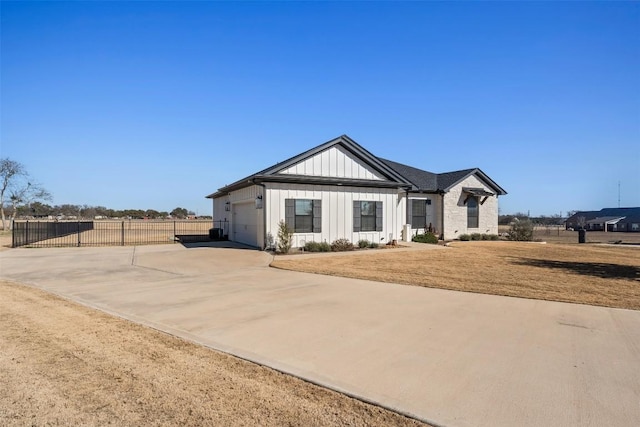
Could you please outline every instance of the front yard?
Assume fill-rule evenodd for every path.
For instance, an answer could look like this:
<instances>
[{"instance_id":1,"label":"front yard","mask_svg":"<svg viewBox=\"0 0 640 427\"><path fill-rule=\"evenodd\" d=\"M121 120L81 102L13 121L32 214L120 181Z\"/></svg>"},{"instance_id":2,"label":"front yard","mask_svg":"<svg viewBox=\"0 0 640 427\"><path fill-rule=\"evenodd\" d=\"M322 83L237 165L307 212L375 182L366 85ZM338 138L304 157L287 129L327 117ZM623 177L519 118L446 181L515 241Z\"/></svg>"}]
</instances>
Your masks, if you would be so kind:
<instances>
[{"instance_id":1,"label":"front yard","mask_svg":"<svg viewBox=\"0 0 640 427\"><path fill-rule=\"evenodd\" d=\"M575 303L640 310L640 248L629 246L578 245L507 242L455 242L440 250L410 251L383 251L355 256L337 256L274 260L272 267L298 271L453 290Z\"/></svg>"}]
</instances>

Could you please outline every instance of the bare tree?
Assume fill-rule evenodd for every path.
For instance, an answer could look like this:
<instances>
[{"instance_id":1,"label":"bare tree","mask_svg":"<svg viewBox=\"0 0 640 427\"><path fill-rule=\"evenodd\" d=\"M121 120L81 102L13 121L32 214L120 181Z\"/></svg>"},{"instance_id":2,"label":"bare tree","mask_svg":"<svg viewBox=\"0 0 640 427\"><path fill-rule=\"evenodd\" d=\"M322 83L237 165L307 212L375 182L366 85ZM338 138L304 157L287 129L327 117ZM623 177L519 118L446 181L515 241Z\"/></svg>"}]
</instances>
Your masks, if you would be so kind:
<instances>
[{"instance_id":1,"label":"bare tree","mask_svg":"<svg viewBox=\"0 0 640 427\"><path fill-rule=\"evenodd\" d=\"M18 206L22 204L28 204L38 200L52 200L51 194L39 184L31 181L28 173L22 164L8 158L0 159L0 214L2 221L2 226L3 230L7 229L7 221L5 208L10 206L10 216L9 220L12 222L16 215Z\"/></svg>"}]
</instances>

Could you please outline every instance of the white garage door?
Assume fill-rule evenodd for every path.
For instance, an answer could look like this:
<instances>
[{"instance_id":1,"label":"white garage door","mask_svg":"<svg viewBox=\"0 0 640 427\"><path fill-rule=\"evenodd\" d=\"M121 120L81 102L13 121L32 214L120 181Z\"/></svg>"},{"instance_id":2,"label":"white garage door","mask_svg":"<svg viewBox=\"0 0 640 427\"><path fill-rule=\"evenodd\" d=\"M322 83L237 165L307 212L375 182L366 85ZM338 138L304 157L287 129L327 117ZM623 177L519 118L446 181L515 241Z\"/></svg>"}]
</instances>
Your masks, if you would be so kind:
<instances>
[{"instance_id":1,"label":"white garage door","mask_svg":"<svg viewBox=\"0 0 640 427\"><path fill-rule=\"evenodd\" d=\"M255 205L253 201L248 203L234 204L233 207L233 236L231 240L253 246L258 246L257 217Z\"/></svg>"}]
</instances>

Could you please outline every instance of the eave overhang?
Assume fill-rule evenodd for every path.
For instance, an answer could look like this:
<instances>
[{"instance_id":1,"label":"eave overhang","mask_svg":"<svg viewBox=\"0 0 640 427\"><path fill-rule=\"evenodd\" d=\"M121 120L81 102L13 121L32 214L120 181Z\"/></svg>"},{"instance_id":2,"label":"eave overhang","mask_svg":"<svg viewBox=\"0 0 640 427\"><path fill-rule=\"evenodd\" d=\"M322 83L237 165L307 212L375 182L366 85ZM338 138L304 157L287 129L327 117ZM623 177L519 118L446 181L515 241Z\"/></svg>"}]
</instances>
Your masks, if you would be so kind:
<instances>
[{"instance_id":1,"label":"eave overhang","mask_svg":"<svg viewBox=\"0 0 640 427\"><path fill-rule=\"evenodd\" d=\"M386 180L373 180L327 177L300 175L291 175L278 174L274 175L257 175L245 181L235 183L225 187L214 193L205 197L211 199L225 196L234 191L252 185L256 185L266 183L280 183L335 186L370 188L394 188L408 190L412 186L404 182Z\"/></svg>"}]
</instances>

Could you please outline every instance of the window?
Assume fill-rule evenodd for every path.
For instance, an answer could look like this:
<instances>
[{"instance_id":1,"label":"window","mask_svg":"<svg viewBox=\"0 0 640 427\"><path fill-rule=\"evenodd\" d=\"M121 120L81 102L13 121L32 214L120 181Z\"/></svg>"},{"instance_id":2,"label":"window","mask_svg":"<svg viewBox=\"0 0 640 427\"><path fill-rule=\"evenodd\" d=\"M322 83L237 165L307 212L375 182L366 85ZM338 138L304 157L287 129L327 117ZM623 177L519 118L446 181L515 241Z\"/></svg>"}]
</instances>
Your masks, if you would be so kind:
<instances>
[{"instance_id":1,"label":"window","mask_svg":"<svg viewBox=\"0 0 640 427\"><path fill-rule=\"evenodd\" d=\"M468 222L467 227L470 228L479 228L479 210L478 201L477 197L473 196L467 199L467 218Z\"/></svg>"},{"instance_id":2,"label":"window","mask_svg":"<svg viewBox=\"0 0 640 427\"><path fill-rule=\"evenodd\" d=\"M361 231L375 231L376 215L375 202L365 201L361 202Z\"/></svg>"},{"instance_id":3,"label":"window","mask_svg":"<svg viewBox=\"0 0 640 427\"><path fill-rule=\"evenodd\" d=\"M295 232L313 232L313 200L297 199L295 202L295 224L294 226Z\"/></svg>"},{"instance_id":4,"label":"window","mask_svg":"<svg viewBox=\"0 0 640 427\"><path fill-rule=\"evenodd\" d=\"M321 232L321 200L301 199L285 199L285 221L288 227L292 229L296 233L317 233Z\"/></svg>"},{"instance_id":5,"label":"window","mask_svg":"<svg viewBox=\"0 0 640 427\"><path fill-rule=\"evenodd\" d=\"M426 208L427 200L411 200L412 208L412 214L411 225L413 229L426 228Z\"/></svg>"},{"instance_id":6,"label":"window","mask_svg":"<svg viewBox=\"0 0 640 427\"><path fill-rule=\"evenodd\" d=\"M366 201L353 201L353 208L354 213L353 220L353 228L354 232L367 231L382 231L383 207L382 202Z\"/></svg>"}]
</instances>

